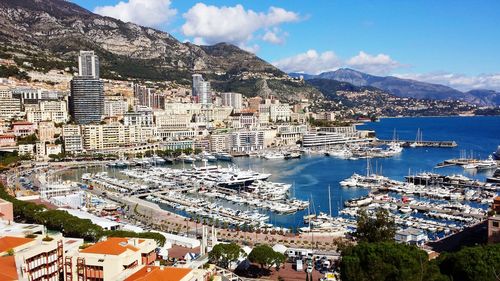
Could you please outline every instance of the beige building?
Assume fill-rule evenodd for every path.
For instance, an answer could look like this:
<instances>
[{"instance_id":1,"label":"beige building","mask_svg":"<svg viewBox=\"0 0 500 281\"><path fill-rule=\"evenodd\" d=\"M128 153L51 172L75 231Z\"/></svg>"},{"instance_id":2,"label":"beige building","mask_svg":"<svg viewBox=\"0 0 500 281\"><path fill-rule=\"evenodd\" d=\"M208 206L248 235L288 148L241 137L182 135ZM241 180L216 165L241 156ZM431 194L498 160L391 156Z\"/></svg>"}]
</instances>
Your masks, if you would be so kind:
<instances>
[{"instance_id":1,"label":"beige building","mask_svg":"<svg viewBox=\"0 0 500 281\"><path fill-rule=\"evenodd\" d=\"M56 127L55 126L54 122L50 121L43 121L38 123L37 134L40 141L52 141L55 139L55 135L61 133L61 129Z\"/></svg>"},{"instance_id":2,"label":"beige building","mask_svg":"<svg viewBox=\"0 0 500 281\"><path fill-rule=\"evenodd\" d=\"M11 119L22 115L21 110L21 102L19 99L13 98L12 97L10 93L5 95L0 96L0 119L9 120Z\"/></svg>"},{"instance_id":3,"label":"beige building","mask_svg":"<svg viewBox=\"0 0 500 281\"><path fill-rule=\"evenodd\" d=\"M192 120L192 115L188 114L171 114L164 111L155 111L154 114L155 123L156 127L166 130L187 130L190 126L191 118Z\"/></svg>"},{"instance_id":4,"label":"beige building","mask_svg":"<svg viewBox=\"0 0 500 281\"><path fill-rule=\"evenodd\" d=\"M137 271L143 266L152 265L156 259L156 251L157 245L155 241L151 239L127 238L122 238L110 237L103 241L94 244L65 259L65 269L66 280L79 280L90 281L99 280L106 281L123 280Z\"/></svg>"},{"instance_id":5,"label":"beige building","mask_svg":"<svg viewBox=\"0 0 500 281\"><path fill-rule=\"evenodd\" d=\"M41 101L37 104L28 106L25 107L26 115L26 119L30 122L36 123L43 121L52 121L56 123L64 123L68 122L69 118L66 100L61 100L59 101Z\"/></svg>"}]
</instances>

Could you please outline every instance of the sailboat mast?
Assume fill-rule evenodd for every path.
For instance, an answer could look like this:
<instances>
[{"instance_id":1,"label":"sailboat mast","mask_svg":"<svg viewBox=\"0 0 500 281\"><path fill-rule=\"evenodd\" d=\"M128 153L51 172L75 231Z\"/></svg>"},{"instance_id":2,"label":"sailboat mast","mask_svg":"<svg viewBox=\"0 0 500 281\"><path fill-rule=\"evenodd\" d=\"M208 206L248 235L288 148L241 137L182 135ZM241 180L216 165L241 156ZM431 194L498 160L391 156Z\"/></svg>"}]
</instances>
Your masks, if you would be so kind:
<instances>
[{"instance_id":1,"label":"sailboat mast","mask_svg":"<svg viewBox=\"0 0 500 281\"><path fill-rule=\"evenodd\" d=\"M332 216L332 212L331 207L332 209L331 202L331 189L329 184L328 188L329 200L329 213L330 217Z\"/></svg>"}]
</instances>

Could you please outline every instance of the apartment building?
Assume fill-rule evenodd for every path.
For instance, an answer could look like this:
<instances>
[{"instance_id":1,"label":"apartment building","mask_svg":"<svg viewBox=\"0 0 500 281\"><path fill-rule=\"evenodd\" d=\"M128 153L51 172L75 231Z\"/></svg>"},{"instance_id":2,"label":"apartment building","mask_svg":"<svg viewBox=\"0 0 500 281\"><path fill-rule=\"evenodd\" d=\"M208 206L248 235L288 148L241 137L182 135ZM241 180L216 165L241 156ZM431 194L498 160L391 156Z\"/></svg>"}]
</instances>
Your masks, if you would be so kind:
<instances>
[{"instance_id":1,"label":"apartment building","mask_svg":"<svg viewBox=\"0 0 500 281\"><path fill-rule=\"evenodd\" d=\"M157 245L155 241L151 239L123 238L110 237L105 240L94 244L86 248L81 250L73 256L66 256L64 263L66 280L97 281L106 281L123 280L137 271L141 266L152 265L156 259L156 251Z\"/></svg>"},{"instance_id":2,"label":"apartment building","mask_svg":"<svg viewBox=\"0 0 500 281\"><path fill-rule=\"evenodd\" d=\"M58 281L63 273L64 267L64 262L63 257L76 251L79 246L83 244L83 239L65 238L61 236L55 236L48 238L39 235L34 238L28 238L12 236L5 236L0 238L0 254L5 255L7 252L9 255L0 259L0 276L1 280L20 280L33 281L37 280L52 281Z\"/></svg>"},{"instance_id":3,"label":"apartment building","mask_svg":"<svg viewBox=\"0 0 500 281\"><path fill-rule=\"evenodd\" d=\"M260 150L264 148L264 131L238 131L230 134L229 137L229 146L231 151L238 152L247 152Z\"/></svg>"},{"instance_id":4,"label":"apartment building","mask_svg":"<svg viewBox=\"0 0 500 281\"><path fill-rule=\"evenodd\" d=\"M76 125L64 125L62 131L62 136L64 144L64 149L66 153L79 153L83 151L83 141L80 126Z\"/></svg>"}]
</instances>

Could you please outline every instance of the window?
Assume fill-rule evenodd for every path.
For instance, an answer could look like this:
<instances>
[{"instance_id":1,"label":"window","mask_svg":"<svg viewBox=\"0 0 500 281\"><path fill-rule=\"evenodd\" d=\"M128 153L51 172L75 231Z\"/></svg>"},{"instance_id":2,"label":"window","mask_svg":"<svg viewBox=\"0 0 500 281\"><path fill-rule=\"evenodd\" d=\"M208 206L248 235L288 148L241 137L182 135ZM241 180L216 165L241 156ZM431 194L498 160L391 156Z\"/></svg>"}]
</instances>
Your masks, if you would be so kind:
<instances>
[{"instance_id":1,"label":"window","mask_svg":"<svg viewBox=\"0 0 500 281\"><path fill-rule=\"evenodd\" d=\"M500 222L496 221L493 221L492 223L493 227L499 227L500 226Z\"/></svg>"}]
</instances>

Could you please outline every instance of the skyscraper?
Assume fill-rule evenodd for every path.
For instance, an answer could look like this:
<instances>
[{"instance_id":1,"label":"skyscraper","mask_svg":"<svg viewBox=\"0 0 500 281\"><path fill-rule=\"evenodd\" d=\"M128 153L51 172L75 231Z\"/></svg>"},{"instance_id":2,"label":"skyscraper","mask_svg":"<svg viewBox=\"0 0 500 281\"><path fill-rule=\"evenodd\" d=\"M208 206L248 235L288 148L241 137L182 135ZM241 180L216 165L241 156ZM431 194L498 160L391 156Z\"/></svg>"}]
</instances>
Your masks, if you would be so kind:
<instances>
[{"instance_id":1,"label":"skyscraper","mask_svg":"<svg viewBox=\"0 0 500 281\"><path fill-rule=\"evenodd\" d=\"M69 109L72 119L78 124L82 124L97 123L101 121L102 116L104 113L104 88L103 83L99 78L99 67L98 58L93 51L81 51L79 58L79 76L74 77L71 82L71 94L69 97Z\"/></svg>"},{"instance_id":2,"label":"skyscraper","mask_svg":"<svg viewBox=\"0 0 500 281\"><path fill-rule=\"evenodd\" d=\"M94 54L94 51L80 51L80 54L78 59L79 67L79 76L91 77L97 79L99 79L99 61L98 56Z\"/></svg>"},{"instance_id":3,"label":"skyscraper","mask_svg":"<svg viewBox=\"0 0 500 281\"><path fill-rule=\"evenodd\" d=\"M192 95L195 102L207 105L212 103L211 96L210 82L204 80L201 74L193 74L192 77L193 77L192 84Z\"/></svg>"}]
</instances>

